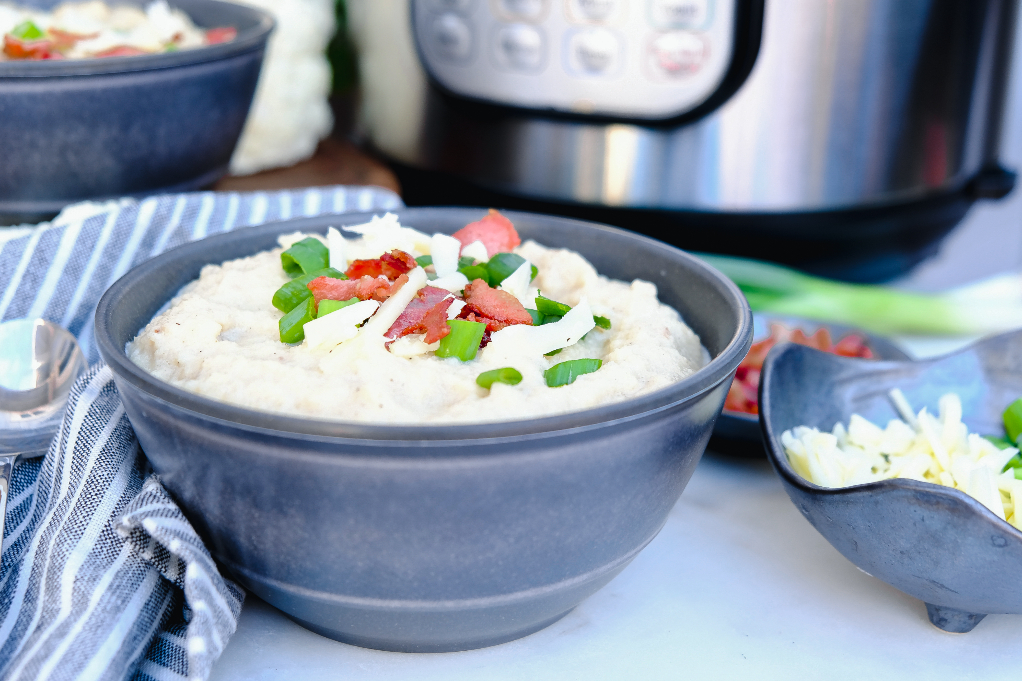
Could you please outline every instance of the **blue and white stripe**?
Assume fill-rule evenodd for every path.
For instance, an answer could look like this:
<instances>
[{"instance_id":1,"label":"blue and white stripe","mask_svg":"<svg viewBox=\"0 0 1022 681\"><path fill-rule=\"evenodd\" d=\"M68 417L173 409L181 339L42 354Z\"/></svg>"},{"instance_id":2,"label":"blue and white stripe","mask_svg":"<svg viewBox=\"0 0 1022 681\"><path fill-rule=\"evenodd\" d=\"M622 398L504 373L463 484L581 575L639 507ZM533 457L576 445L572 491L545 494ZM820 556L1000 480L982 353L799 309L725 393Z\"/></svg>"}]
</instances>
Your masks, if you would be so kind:
<instances>
[{"instance_id":1,"label":"blue and white stripe","mask_svg":"<svg viewBox=\"0 0 1022 681\"><path fill-rule=\"evenodd\" d=\"M127 419L108 368L98 364L75 384L59 431L44 459L18 462L13 477L0 558L0 678L13 680L140 679L151 681L206 679L235 629L245 593L222 576L195 531L149 469ZM109 285L138 263L181 243L252 224L299 215L397 209L401 200L391 192L375 188L332 187L267 193L197 193L128 200L101 206L80 205L49 222L0 241L0 321L28 316L43 317L62 324L75 333L91 363L99 359L92 338L92 322L98 298Z\"/></svg>"}]
</instances>

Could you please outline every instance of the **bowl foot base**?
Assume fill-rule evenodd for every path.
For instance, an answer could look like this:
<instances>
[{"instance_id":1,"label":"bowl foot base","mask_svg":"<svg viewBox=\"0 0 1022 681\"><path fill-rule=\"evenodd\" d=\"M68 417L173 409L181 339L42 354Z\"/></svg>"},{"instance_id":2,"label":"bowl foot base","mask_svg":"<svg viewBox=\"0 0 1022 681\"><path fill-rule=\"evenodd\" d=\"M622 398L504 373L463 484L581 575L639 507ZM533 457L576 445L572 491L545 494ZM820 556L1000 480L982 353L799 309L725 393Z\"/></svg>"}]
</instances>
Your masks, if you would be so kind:
<instances>
[{"instance_id":1,"label":"bowl foot base","mask_svg":"<svg viewBox=\"0 0 1022 681\"><path fill-rule=\"evenodd\" d=\"M932 624L941 630L951 633L969 633L987 615L967 612L960 610L926 603L927 613Z\"/></svg>"}]
</instances>

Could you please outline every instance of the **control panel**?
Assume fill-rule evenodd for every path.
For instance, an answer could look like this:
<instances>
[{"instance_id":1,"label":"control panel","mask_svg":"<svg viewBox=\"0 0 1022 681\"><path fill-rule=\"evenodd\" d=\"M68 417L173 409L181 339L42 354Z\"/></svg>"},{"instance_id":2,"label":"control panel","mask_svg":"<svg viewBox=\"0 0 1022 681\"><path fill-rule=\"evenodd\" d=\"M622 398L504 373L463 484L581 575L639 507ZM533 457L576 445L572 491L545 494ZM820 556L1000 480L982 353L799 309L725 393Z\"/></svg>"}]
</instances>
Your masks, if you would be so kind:
<instances>
[{"instance_id":1,"label":"control panel","mask_svg":"<svg viewBox=\"0 0 1022 681\"><path fill-rule=\"evenodd\" d=\"M426 69L441 86L458 95L516 107L656 120L681 115L701 104L718 89L731 63L734 46L735 0L411 0L415 40Z\"/></svg>"}]
</instances>

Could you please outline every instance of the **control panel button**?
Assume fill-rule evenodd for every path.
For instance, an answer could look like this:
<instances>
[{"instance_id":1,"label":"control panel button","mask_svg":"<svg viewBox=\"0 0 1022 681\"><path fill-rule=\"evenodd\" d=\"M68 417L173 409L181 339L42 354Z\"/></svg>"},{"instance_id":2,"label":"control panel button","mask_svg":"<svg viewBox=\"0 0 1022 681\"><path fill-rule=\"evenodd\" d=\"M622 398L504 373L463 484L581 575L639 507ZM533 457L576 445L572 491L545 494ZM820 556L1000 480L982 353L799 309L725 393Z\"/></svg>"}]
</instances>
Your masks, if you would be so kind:
<instances>
[{"instance_id":1,"label":"control panel button","mask_svg":"<svg viewBox=\"0 0 1022 681\"><path fill-rule=\"evenodd\" d=\"M581 20L585 20L597 22L605 21L612 16L622 3L622 0L569 0L571 14Z\"/></svg>"},{"instance_id":2,"label":"control panel button","mask_svg":"<svg viewBox=\"0 0 1022 681\"><path fill-rule=\"evenodd\" d=\"M451 60L465 60L470 56L472 47L472 31L466 20L454 12L446 12L435 19L432 25L432 41L439 55Z\"/></svg>"},{"instance_id":3,"label":"control panel button","mask_svg":"<svg viewBox=\"0 0 1022 681\"><path fill-rule=\"evenodd\" d=\"M567 53L570 70L579 73L594 75L606 75L617 72L621 57L621 45L617 36L610 30L603 28L592 28L571 33L568 39Z\"/></svg>"},{"instance_id":4,"label":"control panel button","mask_svg":"<svg viewBox=\"0 0 1022 681\"><path fill-rule=\"evenodd\" d=\"M437 12L448 11L459 11L463 12L469 9L473 3L473 0L429 0L430 9Z\"/></svg>"},{"instance_id":5,"label":"control panel button","mask_svg":"<svg viewBox=\"0 0 1022 681\"><path fill-rule=\"evenodd\" d=\"M711 0L649 0L650 21L656 26L662 28L701 28L706 23L709 16Z\"/></svg>"},{"instance_id":6,"label":"control panel button","mask_svg":"<svg viewBox=\"0 0 1022 681\"><path fill-rule=\"evenodd\" d=\"M709 52L708 42L701 36L687 31L674 31L657 36L652 42L649 49L649 60L654 72L658 75L674 78L688 76L698 71L707 59Z\"/></svg>"},{"instance_id":7,"label":"control panel button","mask_svg":"<svg viewBox=\"0 0 1022 681\"><path fill-rule=\"evenodd\" d=\"M545 11L548 0L498 0L499 9L503 15L513 20L537 20L541 18Z\"/></svg>"},{"instance_id":8,"label":"control panel button","mask_svg":"<svg viewBox=\"0 0 1022 681\"><path fill-rule=\"evenodd\" d=\"M524 24L510 24L502 27L498 30L494 47L496 60L502 66L513 70L532 71L539 69L543 65L545 53L545 42L542 33L535 27Z\"/></svg>"}]
</instances>

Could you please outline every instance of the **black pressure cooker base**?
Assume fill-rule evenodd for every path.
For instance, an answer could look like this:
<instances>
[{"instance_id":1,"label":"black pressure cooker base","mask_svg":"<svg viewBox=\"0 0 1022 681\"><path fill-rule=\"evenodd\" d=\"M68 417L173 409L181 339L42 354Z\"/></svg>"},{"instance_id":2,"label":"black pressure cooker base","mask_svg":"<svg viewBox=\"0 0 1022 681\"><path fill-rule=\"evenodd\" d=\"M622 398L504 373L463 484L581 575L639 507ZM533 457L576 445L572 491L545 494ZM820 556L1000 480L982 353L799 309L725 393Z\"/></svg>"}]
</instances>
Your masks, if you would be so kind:
<instances>
[{"instance_id":1,"label":"black pressure cooker base","mask_svg":"<svg viewBox=\"0 0 1022 681\"><path fill-rule=\"evenodd\" d=\"M645 234L687 250L719 253L773 261L832 278L861 283L883 282L904 274L937 252L940 241L963 219L975 199L969 189L935 195L920 200L881 207L798 213L722 213L616 208L533 199L483 188L456 176L390 163L402 186L402 195L406 205L454 205L496 207L561 215L609 224Z\"/></svg>"}]
</instances>

